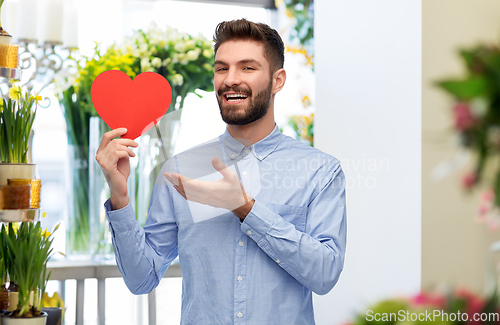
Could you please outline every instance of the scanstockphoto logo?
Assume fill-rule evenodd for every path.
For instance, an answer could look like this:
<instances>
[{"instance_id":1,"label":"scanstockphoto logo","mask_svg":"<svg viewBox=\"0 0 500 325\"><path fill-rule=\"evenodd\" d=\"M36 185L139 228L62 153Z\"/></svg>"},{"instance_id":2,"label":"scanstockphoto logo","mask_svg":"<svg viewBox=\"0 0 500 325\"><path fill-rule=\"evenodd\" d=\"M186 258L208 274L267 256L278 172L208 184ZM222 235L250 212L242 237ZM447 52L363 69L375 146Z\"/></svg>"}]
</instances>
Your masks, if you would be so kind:
<instances>
[{"instance_id":1,"label":"scanstockphoto logo","mask_svg":"<svg viewBox=\"0 0 500 325\"><path fill-rule=\"evenodd\" d=\"M390 163L389 159L373 158L367 157L364 154L363 157L355 159L341 159L340 162L346 177L346 188L349 189L355 188L362 189L375 189L380 180L380 178L390 171Z\"/></svg>"},{"instance_id":2,"label":"scanstockphoto logo","mask_svg":"<svg viewBox=\"0 0 500 325\"><path fill-rule=\"evenodd\" d=\"M382 322L441 322L445 323L452 322L466 322L470 321L477 322L496 322L500 321L500 313L467 313L459 311L453 312L446 312L442 310L426 310L419 312L404 310L400 310L396 313L377 313L372 310L367 310L365 318L367 322L373 322L374 324Z\"/></svg>"},{"instance_id":3,"label":"scanstockphoto logo","mask_svg":"<svg viewBox=\"0 0 500 325\"><path fill-rule=\"evenodd\" d=\"M336 161L327 159L322 155L318 155L300 159L277 159L271 162L264 160L260 169L262 188L267 188L282 189L286 190L295 188L300 189L307 187L314 186L322 188L331 181L330 175L325 175L321 177L313 177L318 170L322 168L328 170L332 165L336 165ZM346 159L340 160L340 164L345 175L345 182L335 177L333 186L344 186L348 189L354 188L367 189L372 189L376 187L383 174L390 171L390 164L389 159L379 159L371 158L364 156L358 159Z\"/></svg>"},{"instance_id":4,"label":"scanstockphoto logo","mask_svg":"<svg viewBox=\"0 0 500 325\"><path fill-rule=\"evenodd\" d=\"M330 174L319 177L312 177L321 169L328 170L336 164L333 160L325 159L324 156L317 155L312 157L297 159L276 159L271 161L267 160L262 161L260 168L260 181L263 189L282 189L286 190L293 189L302 189L307 187L316 186L321 188L327 185L331 180Z\"/></svg>"}]
</instances>

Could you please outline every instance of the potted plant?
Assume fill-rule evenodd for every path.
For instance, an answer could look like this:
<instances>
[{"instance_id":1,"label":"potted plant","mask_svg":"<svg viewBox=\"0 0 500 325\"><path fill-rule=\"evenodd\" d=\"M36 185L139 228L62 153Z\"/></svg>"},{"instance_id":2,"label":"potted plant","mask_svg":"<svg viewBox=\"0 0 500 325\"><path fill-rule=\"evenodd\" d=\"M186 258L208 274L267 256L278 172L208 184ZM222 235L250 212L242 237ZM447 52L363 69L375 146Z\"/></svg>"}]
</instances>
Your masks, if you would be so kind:
<instances>
[{"instance_id":1,"label":"potted plant","mask_svg":"<svg viewBox=\"0 0 500 325\"><path fill-rule=\"evenodd\" d=\"M47 272L47 262L53 250L52 245L53 237L48 230L43 231L40 222L22 222L16 232L13 223L2 225L0 232L0 250L1 256L9 263L6 263L9 280L17 285L18 293L18 301L17 308L12 312L2 316L2 324L6 325L13 324L45 324L47 314L42 312L42 298L45 292L46 284L50 276Z\"/></svg>"},{"instance_id":2,"label":"potted plant","mask_svg":"<svg viewBox=\"0 0 500 325\"><path fill-rule=\"evenodd\" d=\"M18 300L17 285L13 282L10 281L8 274L11 269L11 260L7 258L7 253L3 250L7 248L4 244L2 236L0 234L0 244L2 247L0 250L0 273L1 277L0 296L0 311L13 311L17 308ZM15 234L19 227L19 223L13 223L13 228Z\"/></svg>"},{"instance_id":3,"label":"potted plant","mask_svg":"<svg viewBox=\"0 0 500 325\"><path fill-rule=\"evenodd\" d=\"M32 94L28 91L24 93L20 86L14 86L10 89L8 98L3 98L1 103L0 114L0 186L7 185L7 178L34 178L35 165L27 162L29 161L28 152L31 130L36 114L37 107L41 97L36 93Z\"/></svg>"}]
</instances>

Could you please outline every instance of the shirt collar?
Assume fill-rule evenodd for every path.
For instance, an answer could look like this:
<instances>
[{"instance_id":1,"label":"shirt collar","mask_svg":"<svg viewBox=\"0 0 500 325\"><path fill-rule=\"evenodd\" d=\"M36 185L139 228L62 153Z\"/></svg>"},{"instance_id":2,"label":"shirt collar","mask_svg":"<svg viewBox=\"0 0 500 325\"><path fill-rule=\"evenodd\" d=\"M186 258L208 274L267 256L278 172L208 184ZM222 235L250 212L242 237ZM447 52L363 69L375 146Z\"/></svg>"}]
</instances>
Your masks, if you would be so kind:
<instances>
[{"instance_id":1,"label":"shirt collar","mask_svg":"<svg viewBox=\"0 0 500 325\"><path fill-rule=\"evenodd\" d=\"M253 149L251 151L256 158L260 160L264 159L277 148L282 139L282 135L280 130L276 124L275 125L274 130L263 139L249 147ZM232 137L226 127L226 130L222 136L222 141L224 145L226 152L231 159L236 159L244 152L245 146L241 143Z\"/></svg>"}]
</instances>

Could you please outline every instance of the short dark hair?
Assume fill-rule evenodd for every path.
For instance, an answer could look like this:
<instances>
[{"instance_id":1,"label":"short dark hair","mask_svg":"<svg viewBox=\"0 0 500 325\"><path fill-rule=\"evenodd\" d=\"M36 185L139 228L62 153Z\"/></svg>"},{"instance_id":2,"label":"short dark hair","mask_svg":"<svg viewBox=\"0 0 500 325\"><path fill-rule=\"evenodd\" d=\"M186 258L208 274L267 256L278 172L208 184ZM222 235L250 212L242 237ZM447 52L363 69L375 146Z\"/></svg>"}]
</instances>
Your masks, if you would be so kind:
<instances>
[{"instance_id":1,"label":"short dark hair","mask_svg":"<svg viewBox=\"0 0 500 325\"><path fill-rule=\"evenodd\" d=\"M221 44L227 41L234 40L252 40L264 43L265 54L264 54L268 61L269 61L271 73L283 67L284 63L284 44L279 34L276 30L265 24L252 22L245 19L238 19L240 20L225 21L218 24L215 31L214 38L214 51L216 53Z\"/></svg>"}]
</instances>

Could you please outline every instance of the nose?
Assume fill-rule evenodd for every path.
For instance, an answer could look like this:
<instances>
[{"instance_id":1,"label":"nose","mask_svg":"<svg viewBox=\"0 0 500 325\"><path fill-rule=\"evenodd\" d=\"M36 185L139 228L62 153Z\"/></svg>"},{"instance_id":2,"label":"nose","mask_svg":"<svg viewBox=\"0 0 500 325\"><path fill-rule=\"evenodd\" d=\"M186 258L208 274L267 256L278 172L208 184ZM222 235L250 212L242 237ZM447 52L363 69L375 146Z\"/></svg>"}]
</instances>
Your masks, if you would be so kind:
<instances>
[{"instance_id":1,"label":"nose","mask_svg":"<svg viewBox=\"0 0 500 325\"><path fill-rule=\"evenodd\" d=\"M226 76L224 80L224 84L228 87L233 87L238 85L241 83L241 79L237 69L228 68Z\"/></svg>"}]
</instances>

